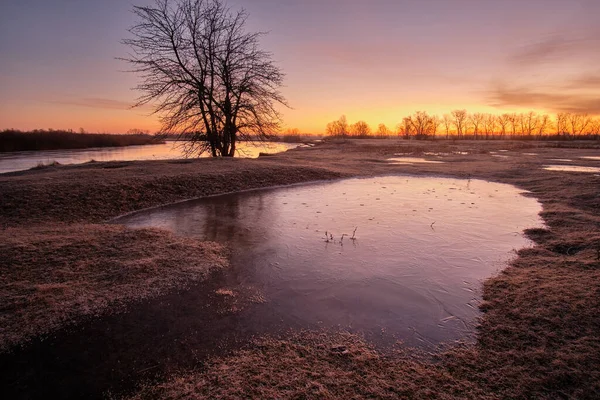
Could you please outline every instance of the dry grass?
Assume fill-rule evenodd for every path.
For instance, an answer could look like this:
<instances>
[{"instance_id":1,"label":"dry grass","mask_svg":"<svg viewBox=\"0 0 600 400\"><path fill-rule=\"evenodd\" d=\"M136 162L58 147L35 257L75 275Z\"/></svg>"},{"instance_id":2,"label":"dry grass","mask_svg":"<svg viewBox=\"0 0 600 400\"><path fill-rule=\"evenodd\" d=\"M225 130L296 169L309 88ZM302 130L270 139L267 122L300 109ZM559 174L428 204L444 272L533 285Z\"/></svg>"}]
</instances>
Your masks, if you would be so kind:
<instances>
[{"instance_id":1,"label":"dry grass","mask_svg":"<svg viewBox=\"0 0 600 400\"><path fill-rule=\"evenodd\" d=\"M281 166L275 167L250 160L208 160L142 162L112 162L77 165L0 175L0 226L14 226L51 223L58 221L67 223L82 222L100 222L131 211L192 198L261 187L290 184L315 180L336 178L343 175L322 169L299 167L291 167L283 173Z\"/></svg>"},{"instance_id":2,"label":"dry grass","mask_svg":"<svg viewBox=\"0 0 600 400\"><path fill-rule=\"evenodd\" d=\"M164 398L169 399L181 398L192 399L239 399L243 398L280 399L344 399L377 398L386 399L413 398L417 399L494 398L484 392L475 383L455 376L442 365L435 365L401 353L388 357L381 355L358 337L349 334L331 333L303 333L284 340L264 338L254 343L251 349L241 351L228 358L214 360L205 372L190 373L173 377L166 383L145 387L129 399L135 400Z\"/></svg>"},{"instance_id":3,"label":"dry grass","mask_svg":"<svg viewBox=\"0 0 600 400\"><path fill-rule=\"evenodd\" d=\"M46 334L83 317L118 311L128 302L155 296L176 287L182 287L206 277L210 269L227 265L221 246L210 242L202 242L176 237L164 231L152 230L132 230L117 226L95 225L58 225L34 229L12 228L0 232L0 296L2 300L0 311L0 352L16 344L21 344L32 337Z\"/></svg>"},{"instance_id":4,"label":"dry grass","mask_svg":"<svg viewBox=\"0 0 600 400\"><path fill-rule=\"evenodd\" d=\"M600 397L600 176L545 171L541 167L554 158L573 158L598 154L598 143L449 142L331 141L310 149L297 150L259 160L204 160L185 162L120 163L116 169L102 163L77 167L61 167L0 177L0 223L6 226L26 225L21 236L37 234L34 223L99 221L123 212L191 197L257 187L347 176L401 173L482 178L516 185L531 192L544 206L543 217L548 228L527 231L537 246L517 252L519 257L503 272L485 282L483 311L476 344L444 351L434 360L407 358L405 354L381 355L354 336L307 334L280 340L266 339L233 356L213 361L208 367L173 377L165 383L144 388L136 398L365 398L505 398L592 399ZM421 154L425 152L444 152L446 164L389 165L382 161L396 153ZM512 155L508 159L491 157L488 152L506 148L517 152L531 152L535 148L536 157ZM37 291L53 292L60 281L39 279ZM234 288L223 288L222 296L236 295ZM16 229L4 231L4 237L18 237ZM50 235L45 246L53 247L58 239ZM14 274L4 280L9 285L19 281ZM595 165L593 161L579 160L579 165ZM455 151L468 151L469 155L451 154ZM128 259L124 252L114 260ZM10 317L17 309L4 310ZM88 253L95 256L101 250L95 249ZM11 268L16 261L3 263ZM561 145L581 148L557 148ZM29 258L39 253L32 250Z\"/></svg>"}]
</instances>

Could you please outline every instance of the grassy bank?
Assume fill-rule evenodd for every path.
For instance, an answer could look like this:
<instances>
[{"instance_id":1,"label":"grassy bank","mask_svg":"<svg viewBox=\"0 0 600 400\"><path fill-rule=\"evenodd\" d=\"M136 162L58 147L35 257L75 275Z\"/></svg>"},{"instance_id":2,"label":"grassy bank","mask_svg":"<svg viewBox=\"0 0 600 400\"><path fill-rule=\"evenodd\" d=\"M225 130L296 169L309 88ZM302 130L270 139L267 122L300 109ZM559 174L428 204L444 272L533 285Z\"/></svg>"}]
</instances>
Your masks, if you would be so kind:
<instances>
[{"instance_id":1,"label":"grassy bank","mask_svg":"<svg viewBox=\"0 0 600 400\"><path fill-rule=\"evenodd\" d=\"M258 160L199 160L88 164L17 173L0 177L0 223L3 227L1 242L13 238L11 246L32 246L30 254L52 254L62 239L58 229L37 242L35 233L59 222L74 229L80 224L96 223L124 212L192 197L272 185L341 177L401 173L479 178L512 184L528 191L542 203L545 228L527 231L536 246L518 251L518 257L502 272L484 282L481 319L476 344L449 348L430 358L418 359L405 354L382 354L370 348L362 339L350 335L304 333L276 339L263 338L234 354L216 359L195 371L184 371L143 387L134 398L245 398L249 397L308 398L499 398L599 398L600 390L600 177L590 174L546 171L542 167L559 159L572 158L577 165L597 166L598 162L579 158L599 155L595 146L574 143L571 148L557 148L555 143L505 142L404 142L343 140L323 143L309 149L295 150ZM435 157L445 164L388 165L384 160L398 153ZM51 274L43 262L31 259L23 264L16 255L4 267L9 270L19 263L46 271L39 276ZM81 225L87 242L100 240L99 228ZM86 248L87 258L99 260L102 253L100 248ZM26 279L13 273L4 284L11 286ZM135 243L136 234L120 236L119 244ZM3 314L17 314L18 306L4 306ZM158 243L149 241L147 251L162 251ZM509 150L505 157L493 157L490 151ZM116 276L124 267L118 267L106 276ZM125 259L123 254L115 254L115 260ZM23 292L21 302L29 298L27 292ZM2 295L3 305L11 295ZM103 264L91 262L89 268ZM424 153L441 153L436 157Z\"/></svg>"},{"instance_id":2,"label":"grassy bank","mask_svg":"<svg viewBox=\"0 0 600 400\"><path fill-rule=\"evenodd\" d=\"M73 149L80 149L100 147L120 147L138 145L159 144L164 142L148 134L122 134L124 135L109 134L75 133L70 131L54 130L47 131L41 130L37 130L29 132L24 132L16 130L5 130L0 132L0 152L29 151Z\"/></svg>"},{"instance_id":3,"label":"grassy bank","mask_svg":"<svg viewBox=\"0 0 600 400\"><path fill-rule=\"evenodd\" d=\"M183 287L206 277L212 268L220 268L227 265L222 247L216 243L202 242L176 237L164 231L152 230L133 230L117 226L75 224L71 225L49 225L36 229L9 228L0 233L0 297L2 301L2 312L0 316L0 353L17 344L21 345L31 338L50 333L65 325L75 322L86 316L102 315L108 311L115 312L129 302L156 296L171 289Z\"/></svg>"}]
</instances>

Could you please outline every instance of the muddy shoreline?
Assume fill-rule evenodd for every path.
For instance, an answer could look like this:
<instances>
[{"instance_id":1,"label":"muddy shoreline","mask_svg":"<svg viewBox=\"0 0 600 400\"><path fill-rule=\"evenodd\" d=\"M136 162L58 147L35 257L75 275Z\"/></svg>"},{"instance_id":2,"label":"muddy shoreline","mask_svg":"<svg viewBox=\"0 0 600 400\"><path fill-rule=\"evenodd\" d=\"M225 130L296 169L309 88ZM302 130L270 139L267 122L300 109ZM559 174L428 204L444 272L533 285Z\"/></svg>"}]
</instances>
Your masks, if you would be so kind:
<instances>
[{"instance_id":1,"label":"muddy shoreline","mask_svg":"<svg viewBox=\"0 0 600 400\"><path fill-rule=\"evenodd\" d=\"M512 184L529 191L542 203L546 229L531 230L528 234L537 244L535 248L519 251L519 256L502 274L485 281L483 311L477 344L464 349L449 351L441 364L418 363L422 375L451 377L454 387L429 388L436 397L542 397L559 398L563 395L590 399L599 393L600 363L600 259L600 177L593 174L544 171L541 167L565 158L573 159L575 165L596 166L599 162L579 158L600 154L598 143L506 142L445 142L348 141L325 143L309 149L299 149L255 160L212 160L103 163L52 167L40 170L9 174L0 178L0 223L3 242L17 229L24 231L18 246L27 246L34 233L42 228L49 232L45 241L51 243L67 227L74 229L90 223L100 223L124 213L190 198L254 188L357 176L372 176L399 173L477 178ZM371 373L382 368L392 368L397 372L385 377L373 375L380 382L366 380L354 390L355 395L381 395L381 382L397 386L402 376L415 378L415 361L397 360L390 364L388 358L372 353L373 359L365 365L362 358L349 371L334 361L340 356L325 350L331 338L311 335L285 342L269 341L256 348L250 347L242 357L219 358L200 372L173 379L178 385L149 386L141 395L152 398L176 394L179 386L200 396L221 397L246 395L287 397L291 392L258 390L277 387L278 370L288 369L298 395L309 378L304 375L307 360L300 358L292 365L274 360L260 370L242 362L246 359L254 361L278 348L282 358L297 350L297 346L313 346L309 352L319 360L314 367L315 374L325 376ZM25 356L45 353L60 357L87 347L52 347L52 339L42 341L34 338L33 344L0 356L7 370L24 371L37 359ZM216 367L230 364L230 373L224 374L223 379L233 378L234 374L252 374L254 383L235 381L235 385L206 382ZM388 165L384 160L399 153L445 161L439 164ZM3 387L10 382L13 394L26 393L36 376L8 378L5 374ZM2 315L16 328L24 319L14 319L15 298L4 291ZM337 397L351 393L325 379L314 378L325 390L322 394ZM14 283L17 279L13 272L15 260L2 264L4 283ZM76 318L70 326L98 332L97 321ZM140 365L124 368L143 372L135 380L142 380L151 373L152 362L144 362ZM127 313L112 315L109 305L101 318L121 318L121 326L128 326ZM404 395L422 396L430 379ZM358 354L366 354L366 345L350 340ZM505 157L494 157L489 153L508 149ZM65 386L56 376L44 378L57 382L56 387ZM94 266L94 251L86 254ZM193 382L205 382L202 388L195 387ZM61 328L52 327L48 332L61 332ZM45 312L41 304L35 312ZM567 145L588 148L562 148Z\"/></svg>"}]
</instances>

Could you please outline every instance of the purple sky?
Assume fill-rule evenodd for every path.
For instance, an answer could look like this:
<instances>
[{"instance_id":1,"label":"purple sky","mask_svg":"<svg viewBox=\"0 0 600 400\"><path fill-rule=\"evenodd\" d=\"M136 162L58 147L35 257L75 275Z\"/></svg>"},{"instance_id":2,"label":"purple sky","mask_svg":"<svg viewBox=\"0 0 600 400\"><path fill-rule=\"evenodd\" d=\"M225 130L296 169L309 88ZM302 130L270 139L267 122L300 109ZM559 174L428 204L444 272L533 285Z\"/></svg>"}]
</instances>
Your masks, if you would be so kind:
<instances>
[{"instance_id":1,"label":"purple sky","mask_svg":"<svg viewBox=\"0 0 600 400\"><path fill-rule=\"evenodd\" d=\"M419 110L442 114L456 108L466 108L472 111L498 112L528 109L551 112L565 110L600 114L600 4L600 0L337 0L230 0L232 8L243 6L250 14L249 29L270 32L261 43L269 50L287 75L284 91L293 110L283 110L285 126L319 134L327 123L345 113L350 121L363 119L374 126L382 122L393 128L406 114ZM137 95L132 89L137 82L136 75L123 72L128 66L115 59L128 51L119 41L127 36L127 28L133 24L132 5L150 4L152 0L5 0L0 7L0 128L84 128L90 131L123 132L132 128L156 130L159 124L147 109L128 110Z\"/></svg>"}]
</instances>

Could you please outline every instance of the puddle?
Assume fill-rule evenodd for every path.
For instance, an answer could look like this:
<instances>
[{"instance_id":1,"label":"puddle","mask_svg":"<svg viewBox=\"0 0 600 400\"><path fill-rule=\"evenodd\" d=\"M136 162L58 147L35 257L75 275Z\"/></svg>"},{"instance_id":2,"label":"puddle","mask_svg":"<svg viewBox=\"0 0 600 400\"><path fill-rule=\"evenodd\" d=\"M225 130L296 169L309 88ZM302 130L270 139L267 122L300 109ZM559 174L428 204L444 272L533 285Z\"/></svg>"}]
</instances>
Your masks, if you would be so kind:
<instances>
[{"instance_id":1,"label":"puddle","mask_svg":"<svg viewBox=\"0 0 600 400\"><path fill-rule=\"evenodd\" d=\"M429 156L442 156L461 155L467 155L471 154L469 152L459 151L455 151L451 152L425 152L422 154ZM395 154L398 155L405 155L403 154Z\"/></svg>"},{"instance_id":2,"label":"puddle","mask_svg":"<svg viewBox=\"0 0 600 400\"><path fill-rule=\"evenodd\" d=\"M370 342L387 348L400 340L411 346L433 349L440 342L472 338L475 330L482 281L505 267L515 250L530 244L520 233L526 228L540 226L540 205L535 199L522 196L514 186L475 180L394 176L372 179L352 179L337 182L244 192L185 202L128 215L115 221L132 227L160 227L182 235L221 242L229 247L231 266L190 289L129 306L125 313L96 318L0 357L6 398L104 398L107 390L114 394L130 392L137 384L182 370L198 368L210 357L222 356L248 343L255 336L284 334L290 329L340 328L363 334Z\"/></svg>"},{"instance_id":3,"label":"puddle","mask_svg":"<svg viewBox=\"0 0 600 400\"><path fill-rule=\"evenodd\" d=\"M540 154L536 153L521 153L524 155L531 156L536 156Z\"/></svg>"},{"instance_id":4,"label":"puddle","mask_svg":"<svg viewBox=\"0 0 600 400\"><path fill-rule=\"evenodd\" d=\"M573 160L571 159L550 159L550 161L565 162L573 162Z\"/></svg>"},{"instance_id":5,"label":"puddle","mask_svg":"<svg viewBox=\"0 0 600 400\"><path fill-rule=\"evenodd\" d=\"M501 158L505 158L506 159L510 158L510 156L497 154L492 154L493 157Z\"/></svg>"},{"instance_id":6,"label":"puddle","mask_svg":"<svg viewBox=\"0 0 600 400\"><path fill-rule=\"evenodd\" d=\"M582 159L596 161L600 161L600 156L584 156L586 157L581 157Z\"/></svg>"},{"instance_id":7,"label":"puddle","mask_svg":"<svg viewBox=\"0 0 600 400\"><path fill-rule=\"evenodd\" d=\"M335 183L241 193L187 202L130 215L114 221L132 227L158 227L183 235L224 243L233 250L231 273L238 284L259 288L267 302L253 306L281 316L282 321L297 322L307 326L343 327L363 332L386 332L413 345L433 345L443 341L463 338L473 331L481 281L503 267L513 250L529 244L520 234L526 227L541 226L538 213L541 209L538 201L523 196L512 186L475 180L471 181L441 178L386 177L375 179L353 179Z\"/></svg>"},{"instance_id":8,"label":"puddle","mask_svg":"<svg viewBox=\"0 0 600 400\"><path fill-rule=\"evenodd\" d=\"M387 159L387 161L393 164L404 164L423 163L436 164L440 164L445 163L442 161L428 160L424 158L412 157L393 157L395 158L391 158Z\"/></svg>"},{"instance_id":9,"label":"puddle","mask_svg":"<svg viewBox=\"0 0 600 400\"><path fill-rule=\"evenodd\" d=\"M551 171L572 172L595 173L600 173L600 167L591 167L564 165L549 165L544 167L545 170Z\"/></svg>"}]
</instances>

